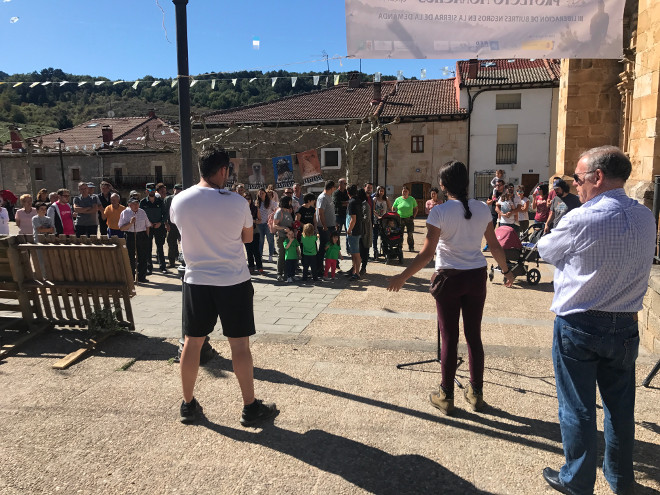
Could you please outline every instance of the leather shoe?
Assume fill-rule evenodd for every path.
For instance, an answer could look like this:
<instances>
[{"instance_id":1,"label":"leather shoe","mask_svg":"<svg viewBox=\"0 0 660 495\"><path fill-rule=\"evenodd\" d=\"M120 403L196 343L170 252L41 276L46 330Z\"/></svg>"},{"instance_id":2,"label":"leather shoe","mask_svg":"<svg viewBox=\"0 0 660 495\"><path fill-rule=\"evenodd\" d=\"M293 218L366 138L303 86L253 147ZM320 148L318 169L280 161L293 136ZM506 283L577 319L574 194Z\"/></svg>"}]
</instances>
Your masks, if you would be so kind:
<instances>
[{"instance_id":1,"label":"leather shoe","mask_svg":"<svg viewBox=\"0 0 660 495\"><path fill-rule=\"evenodd\" d=\"M566 486L562 483L559 477L559 472L548 467L543 469L543 476L546 481L551 487L560 492L566 494L571 495L575 495L575 492Z\"/></svg>"}]
</instances>

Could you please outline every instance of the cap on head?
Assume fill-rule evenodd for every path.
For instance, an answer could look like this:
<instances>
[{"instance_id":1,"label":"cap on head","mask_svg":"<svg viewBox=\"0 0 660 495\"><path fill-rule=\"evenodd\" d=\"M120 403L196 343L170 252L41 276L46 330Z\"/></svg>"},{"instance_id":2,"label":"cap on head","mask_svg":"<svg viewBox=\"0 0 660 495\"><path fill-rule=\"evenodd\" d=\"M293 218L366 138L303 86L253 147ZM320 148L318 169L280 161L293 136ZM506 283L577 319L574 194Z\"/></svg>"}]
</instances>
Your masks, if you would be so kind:
<instances>
[{"instance_id":1,"label":"cap on head","mask_svg":"<svg viewBox=\"0 0 660 495\"><path fill-rule=\"evenodd\" d=\"M137 197L133 196L131 196L128 201L128 203L129 205L133 203L139 203L139 199Z\"/></svg>"},{"instance_id":2,"label":"cap on head","mask_svg":"<svg viewBox=\"0 0 660 495\"><path fill-rule=\"evenodd\" d=\"M154 183L147 183L145 187L146 190L151 191L155 191L156 187L156 184Z\"/></svg>"},{"instance_id":3,"label":"cap on head","mask_svg":"<svg viewBox=\"0 0 660 495\"><path fill-rule=\"evenodd\" d=\"M181 184L175 184L173 188L176 190L183 190L183 185Z\"/></svg>"},{"instance_id":4,"label":"cap on head","mask_svg":"<svg viewBox=\"0 0 660 495\"><path fill-rule=\"evenodd\" d=\"M95 186L93 182L88 182L87 184L88 188L95 188Z\"/></svg>"}]
</instances>

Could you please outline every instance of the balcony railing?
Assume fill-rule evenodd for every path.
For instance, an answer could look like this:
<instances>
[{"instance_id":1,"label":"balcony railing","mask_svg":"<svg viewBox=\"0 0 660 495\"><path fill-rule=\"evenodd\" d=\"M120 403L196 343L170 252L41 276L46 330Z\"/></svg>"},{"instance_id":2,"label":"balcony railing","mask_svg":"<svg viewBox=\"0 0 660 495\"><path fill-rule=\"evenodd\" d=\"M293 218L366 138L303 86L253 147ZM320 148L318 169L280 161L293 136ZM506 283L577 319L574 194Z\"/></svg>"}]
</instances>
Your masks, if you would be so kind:
<instances>
[{"instance_id":1,"label":"balcony railing","mask_svg":"<svg viewBox=\"0 0 660 495\"><path fill-rule=\"evenodd\" d=\"M497 144L496 155L496 164L512 164L517 163L517 144Z\"/></svg>"},{"instance_id":2,"label":"balcony railing","mask_svg":"<svg viewBox=\"0 0 660 495\"><path fill-rule=\"evenodd\" d=\"M150 175L123 175L121 176L112 176L102 178L111 183L115 188L122 189L129 189L144 190L147 183L154 183L163 182L170 190L177 181L177 175L164 175L160 176Z\"/></svg>"}]
</instances>

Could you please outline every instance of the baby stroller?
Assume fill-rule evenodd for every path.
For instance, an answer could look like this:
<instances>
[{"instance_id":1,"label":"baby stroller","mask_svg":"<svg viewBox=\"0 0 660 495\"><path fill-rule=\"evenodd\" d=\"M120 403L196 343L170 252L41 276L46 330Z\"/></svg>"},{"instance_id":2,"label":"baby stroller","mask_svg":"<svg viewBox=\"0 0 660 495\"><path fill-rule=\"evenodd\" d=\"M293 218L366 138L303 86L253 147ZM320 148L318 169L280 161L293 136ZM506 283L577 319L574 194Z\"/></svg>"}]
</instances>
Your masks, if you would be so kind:
<instances>
[{"instance_id":1,"label":"baby stroller","mask_svg":"<svg viewBox=\"0 0 660 495\"><path fill-rule=\"evenodd\" d=\"M537 244L544 232L544 223L533 223L524 231L520 233L520 241L523 243L528 243Z\"/></svg>"},{"instance_id":2,"label":"baby stroller","mask_svg":"<svg viewBox=\"0 0 660 495\"><path fill-rule=\"evenodd\" d=\"M505 253L508 269L511 270L516 277L526 275L529 285L536 285L540 282L541 274L538 269L539 263L539 257L537 248L535 243L526 242L522 243L512 227L508 226L500 226L495 231L497 238ZM491 264L489 279L493 281L495 268ZM527 263L536 262L537 268L528 269ZM501 271L500 266L496 270Z\"/></svg>"},{"instance_id":3,"label":"baby stroller","mask_svg":"<svg viewBox=\"0 0 660 495\"><path fill-rule=\"evenodd\" d=\"M403 252L402 248L403 238L403 226L399 215L394 212L388 212L381 217L380 222L379 233L381 237L381 253L385 258L385 263L389 264L390 260L398 259L401 264L403 261Z\"/></svg>"}]
</instances>

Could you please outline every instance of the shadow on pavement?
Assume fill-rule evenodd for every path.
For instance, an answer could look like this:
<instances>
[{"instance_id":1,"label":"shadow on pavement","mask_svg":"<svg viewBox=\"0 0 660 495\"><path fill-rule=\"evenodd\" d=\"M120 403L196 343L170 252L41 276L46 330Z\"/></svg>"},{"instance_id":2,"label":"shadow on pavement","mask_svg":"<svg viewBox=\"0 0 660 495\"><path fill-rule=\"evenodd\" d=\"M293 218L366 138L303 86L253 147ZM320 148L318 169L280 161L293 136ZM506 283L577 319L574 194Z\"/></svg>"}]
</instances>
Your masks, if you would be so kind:
<instances>
[{"instance_id":1,"label":"shadow on pavement","mask_svg":"<svg viewBox=\"0 0 660 495\"><path fill-rule=\"evenodd\" d=\"M199 424L219 434L237 441L253 443L283 453L324 471L339 476L356 486L370 493L380 494L425 493L488 494L434 461L419 455L392 455L384 451L347 438L331 434L322 430L310 430L302 434L280 428L268 423L261 432L237 429L217 424L207 420Z\"/></svg>"}]
</instances>

